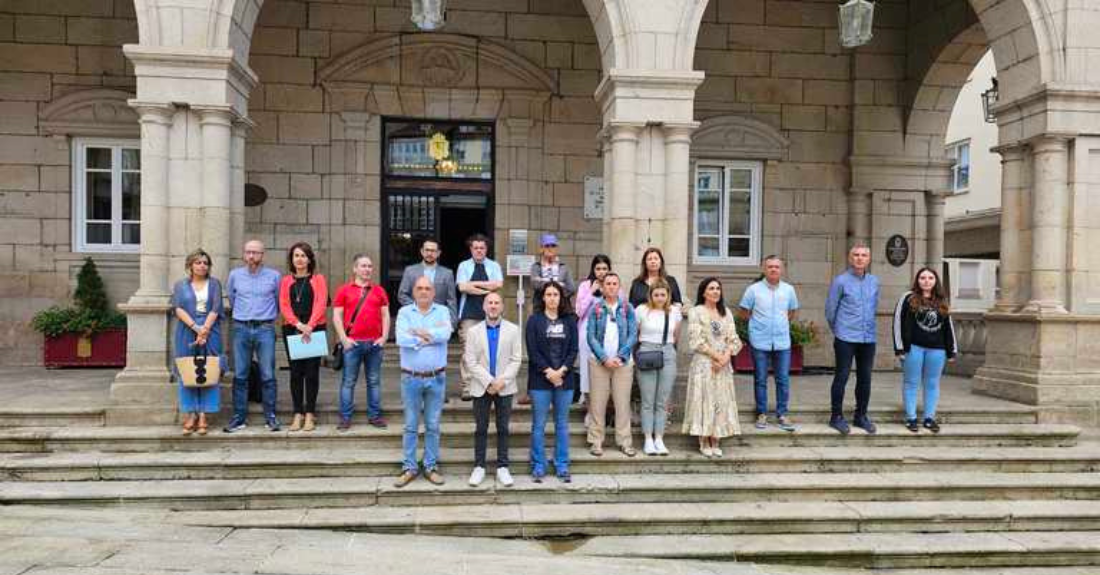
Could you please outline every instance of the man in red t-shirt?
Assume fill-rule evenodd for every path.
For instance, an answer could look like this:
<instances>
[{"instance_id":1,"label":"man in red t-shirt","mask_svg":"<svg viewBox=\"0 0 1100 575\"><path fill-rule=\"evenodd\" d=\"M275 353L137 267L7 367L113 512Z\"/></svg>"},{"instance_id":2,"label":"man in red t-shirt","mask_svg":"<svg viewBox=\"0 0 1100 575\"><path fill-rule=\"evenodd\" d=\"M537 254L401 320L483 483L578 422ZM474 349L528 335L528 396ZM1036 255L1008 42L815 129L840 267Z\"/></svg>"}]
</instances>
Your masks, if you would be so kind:
<instances>
[{"instance_id":1,"label":"man in red t-shirt","mask_svg":"<svg viewBox=\"0 0 1100 575\"><path fill-rule=\"evenodd\" d=\"M353 279L338 289L334 301L333 323L344 350L344 364L340 394L340 421L337 427L339 431L349 430L354 409L354 393L361 364L364 368L367 387L368 421L373 427L384 428L388 425L382 416L380 375L383 356L383 347L388 338L390 327L389 300L384 288L372 282L373 262L366 254L357 254L353 260Z\"/></svg>"}]
</instances>

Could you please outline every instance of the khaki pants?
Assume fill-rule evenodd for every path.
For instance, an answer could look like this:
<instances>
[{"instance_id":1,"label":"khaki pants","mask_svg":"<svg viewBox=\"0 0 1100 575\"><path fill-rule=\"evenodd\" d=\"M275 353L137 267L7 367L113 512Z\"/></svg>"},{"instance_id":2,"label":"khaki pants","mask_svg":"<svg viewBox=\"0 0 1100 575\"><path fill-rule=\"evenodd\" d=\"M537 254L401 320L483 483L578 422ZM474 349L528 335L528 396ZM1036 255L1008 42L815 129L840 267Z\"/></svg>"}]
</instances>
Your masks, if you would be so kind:
<instances>
[{"instance_id":1,"label":"khaki pants","mask_svg":"<svg viewBox=\"0 0 1100 575\"><path fill-rule=\"evenodd\" d=\"M606 407L610 396L613 402L615 411L615 430L616 444L621 447L632 447L631 428L631 414L630 397L633 380L633 365L624 365L613 370L606 367L592 357L589 361L589 375L590 381L588 443L602 448L605 434Z\"/></svg>"},{"instance_id":2,"label":"khaki pants","mask_svg":"<svg viewBox=\"0 0 1100 575\"><path fill-rule=\"evenodd\" d=\"M469 329L478 324L482 320L467 319L459 320L458 329L458 335L459 341L462 345L463 350L465 349L466 339L466 335ZM466 367L464 362L460 360L459 365L461 388L461 392L463 396L468 395L470 387L470 376L467 372Z\"/></svg>"}]
</instances>

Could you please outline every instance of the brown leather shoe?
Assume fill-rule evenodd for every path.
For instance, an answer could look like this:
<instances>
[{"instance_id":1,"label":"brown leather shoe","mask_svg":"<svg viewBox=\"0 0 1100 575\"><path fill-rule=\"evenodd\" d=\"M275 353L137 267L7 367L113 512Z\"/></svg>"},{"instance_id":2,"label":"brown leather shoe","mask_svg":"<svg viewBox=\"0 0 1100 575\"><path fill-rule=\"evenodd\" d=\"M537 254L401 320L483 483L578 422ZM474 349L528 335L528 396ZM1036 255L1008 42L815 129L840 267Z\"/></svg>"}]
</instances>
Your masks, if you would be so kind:
<instances>
[{"instance_id":1,"label":"brown leather shoe","mask_svg":"<svg viewBox=\"0 0 1100 575\"><path fill-rule=\"evenodd\" d=\"M406 470L394 481L394 487L401 488L409 484L415 479L417 475L411 471Z\"/></svg>"},{"instance_id":2,"label":"brown leather shoe","mask_svg":"<svg viewBox=\"0 0 1100 575\"><path fill-rule=\"evenodd\" d=\"M426 477L428 481L435 485L442 485L445 481L443 476L435 468L427 473Z\"/></svg>"}]
</instances>

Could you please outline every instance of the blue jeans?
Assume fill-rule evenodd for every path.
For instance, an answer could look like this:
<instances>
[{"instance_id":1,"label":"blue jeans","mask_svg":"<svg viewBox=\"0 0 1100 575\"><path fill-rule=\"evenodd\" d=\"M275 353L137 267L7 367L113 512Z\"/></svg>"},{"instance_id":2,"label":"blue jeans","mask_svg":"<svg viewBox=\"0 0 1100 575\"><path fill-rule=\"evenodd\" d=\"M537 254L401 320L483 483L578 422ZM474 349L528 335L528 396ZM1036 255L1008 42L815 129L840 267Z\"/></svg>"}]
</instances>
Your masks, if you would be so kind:
<instances>
[{"instance_id":1,"label":"blue jeans","mask_svg":"<svg viewBox=\"0 0 1100 575\"><path fill-rule=\"evenodd\" d=\"M277 391L275 375L275 354L276 334L273 322L252 326L247 323L235 321L233 327L234 372L233 387L233 422L243 423L247 420L248 398L248 382L251 360L255 355L260 371L264 414L266 422L276 420L276 403Z\"/></svg>"},{"instance_id":2,"label":"blue jeans","mask_svg":"<svg viewBox=\"0 0 1100 575\"><path fill-rule=\"evenodd\" d=\"M354 411L354 393L358 378L359 371L361 364L365 372L368 417L372 419L381 417L382 413L381 396L381 368L383 357L383 348L372 342L359 342L344 351L344 365L340 393L340 411L342 419L350 419Z\"/></svg>"},{"instance_id":3,"label":"blue jeans","mask_svg":"<svg viewBox=\"0 0 1100 575\"><path fill-rule=\"evenodd\" d=\"M924 419L935 418L939 395L939 385L946 361L946 351L941 349L931 349L911 344L910 350L903 361L903 402L907 420L916 419L916 410L918 387L923 381L923 396Z\"/></svg>"},{"instance_id":4,"label":"blue jeans","mask_svg":"<svg viewBox=\"0 0 1100 575\"><path fill-rule=\"evenodd\" d=\"M554 412L554 432L555 436L554 463L556 474L560 476L568 472L569 466L569 411L573 397L573 389L556 388L552 389L529 389L529 394L532 402L533 420L532 424L530 458L531 472L533 476L545 476L547 465L545 450L545 429L551 406Z\"/></svg>"},{"instance_id":5,"label":"blue jeans","mask_svg":"<svg viewBox=\"0 0 1100 575\"><path fill-rule=\"evenodd\" d=\"M403 458L403 469L416 474L419 470L416 454L421 413L423 413L425 428L425 444L423 462L425 473L437 468L439 458L441 425L441 414L445 395L446 375L442 373L434 377L424 378L403 374L401 380L404 409Z\"/></svg>"},{"instance_id":6,"label":"blue jeans","mask_svg":"<svg viewBox=\"0 0 1100 575\"><path fill-rule=\"evenodd\" d=\"M791 350L764 350L750 347L754 366L754 385L756 409L756 415L766 414L768 406L768 395L767 382L770 362L775 371L776 401L776 416L785 416L788 412L790 385L790 376Z\"/></svg>"}]
</instances>

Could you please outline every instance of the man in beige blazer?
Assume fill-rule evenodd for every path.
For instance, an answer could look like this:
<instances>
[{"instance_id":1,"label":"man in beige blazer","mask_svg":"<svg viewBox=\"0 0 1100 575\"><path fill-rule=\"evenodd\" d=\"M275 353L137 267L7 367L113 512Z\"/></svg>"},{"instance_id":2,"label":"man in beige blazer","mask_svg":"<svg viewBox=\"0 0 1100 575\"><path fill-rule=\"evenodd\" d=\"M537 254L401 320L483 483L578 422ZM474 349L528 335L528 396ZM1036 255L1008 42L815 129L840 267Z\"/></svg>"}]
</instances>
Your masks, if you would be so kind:
<instances>
[{"instance_id":1,"label":"man in beige blazer","mask_svg":"<svg viewBox=\"0 0 1100 575\"><path fill-rule=\"evenodd\" d=\"M473 398L473 410L475 421L475 466L469 480L471 486L478 486L485 478L487 438L490 410L496 408L497 450L497 479L503 486L512 486L513 479L508 469L509 424L513 397L518 389L516 380L522 361L522 339L519 326L502 318L504 303L501 295L494 292L486 295L483 304L486 319L470 328L464 346L463 362L466 372L470 377L470 394Z\"/></svg>"}]
</instances>

